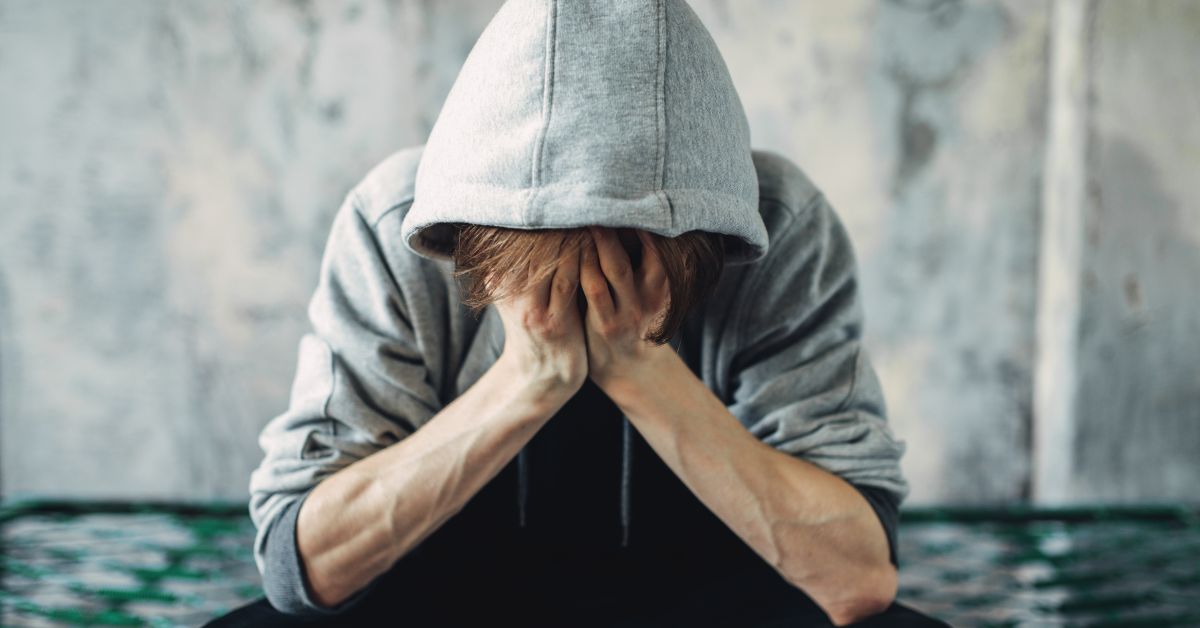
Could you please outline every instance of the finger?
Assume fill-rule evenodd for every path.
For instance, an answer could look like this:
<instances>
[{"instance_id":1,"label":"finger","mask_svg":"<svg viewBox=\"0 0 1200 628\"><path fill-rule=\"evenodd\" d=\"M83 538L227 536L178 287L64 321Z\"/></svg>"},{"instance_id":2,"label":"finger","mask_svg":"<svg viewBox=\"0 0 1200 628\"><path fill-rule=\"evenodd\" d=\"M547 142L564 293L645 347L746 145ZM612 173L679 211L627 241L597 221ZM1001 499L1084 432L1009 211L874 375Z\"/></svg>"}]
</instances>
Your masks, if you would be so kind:
<instances>
[{"instance_id":1,"label":"finger","mask_svg":"<svg viewBox=\"0 0 1200 628\"><path fill-rule=\"evenodd\" d=\"M612 285L615 294L614 308L618 309L625 308L638 301L631 262L620 241L611 229L591 227L595 241L600 265L608 282Z\"/></svg>"},{"instance_id":2,"label":"finger","mask_svg":"<svg viewBox=\"0 0 1200 628\"><path fill-rule=\"evenodd\" d=\"M654 245L653 238L647 233L639 230L638 234L643 249L641 266L639 270L639 281L642 292L642 300L647 313L656 314L660 312L668 305L670 298L668 279L660 252Z\"/></svg>"},{"instance_id":3,"label":"finger","mask_svg":"<svg viewBox=\"0 0 1200 628\"><path fill-rule=\"evenodd\" d=\"M533 302L532 305L535 309L544 310L548 308L551 294L551 290L557 269L553 270L547 276L537 283L534 289L528 291Z\"/></svg>"},{"instance_id":4,"label":"finger","mask_svg":"<svg viewBox=\"0 0 1200 628\"><path fill-rule=\"evenodd\" d=\"M549 311L558 316L570 311L566 308L574 307L574 299L579 280L580 263L579 258L579 250L560 259L556 270L553 276L549 299Z\"/></svg>"},{"instance_id":5,"label":"finger","mask_svg":"<svg viewBox=\"0 0 1200 628\"><path fill-rule=\"evenodd\" d=\"M598 315L606 319L611 317L614 313L614 305L606 278L600 265L594 239L590 239L589 243L585 245L581 261L580 274L580 283L587 300L589 317L593 311Z\"/></svg>"},{"instance_id":6,"label":"finger","mask_svg":"<svg viewBox=\"0 0 1200 628\"><path fill-rule=\"evenodd\" d=\"M656 292L666 283L666 272L659 253L653 242L653 238L646 232L638 229L637 234L642 243L643 252L642 257L641 274L643 285Z\"/></svg>"},{"instance_id":7,"label":"finger","mask_svg":"<svg viewBox=\"0 0 1200 628\"><path fill-rule=\"evenodd\" d=\"M556 276L561 267L562 255L562 242L560 242L557 252L559 263L542 278L530 292L534 301L532 305L537 309L543 311L548 311L551 306L551 301L553 286L557 280ZM526 261L526 280L528 280L531 269L534 265L532 260Z\"/></svg>"}]
</instances>

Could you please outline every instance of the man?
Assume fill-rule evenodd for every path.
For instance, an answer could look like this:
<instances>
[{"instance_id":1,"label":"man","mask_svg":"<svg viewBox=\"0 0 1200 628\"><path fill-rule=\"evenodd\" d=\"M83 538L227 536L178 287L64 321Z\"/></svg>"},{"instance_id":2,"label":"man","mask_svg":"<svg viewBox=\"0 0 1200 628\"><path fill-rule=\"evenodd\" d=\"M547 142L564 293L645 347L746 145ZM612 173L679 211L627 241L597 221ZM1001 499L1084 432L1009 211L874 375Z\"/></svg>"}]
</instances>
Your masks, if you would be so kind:
<instances>
[{"instance_id":1,"label":"man","mask_svg":"<svg viewBox=\"0 0 1200 628\"><path fill-rule=\"evenodd\" d=\"M751 149L747 119L716 45L683 0L511 0L501 7L469 55L425 144L398 151L372 170L348 195L331 228L287 410L267 424L258 440L266 455L250 482L256 560L267 596L212 625L705 625L943 625L896 603L895 511L909 490L898 466L905 447L888 429L882 392L861 341L863 323L853 250L837 214L797 166L778 154Z\"/></svg>"}]
</instances>

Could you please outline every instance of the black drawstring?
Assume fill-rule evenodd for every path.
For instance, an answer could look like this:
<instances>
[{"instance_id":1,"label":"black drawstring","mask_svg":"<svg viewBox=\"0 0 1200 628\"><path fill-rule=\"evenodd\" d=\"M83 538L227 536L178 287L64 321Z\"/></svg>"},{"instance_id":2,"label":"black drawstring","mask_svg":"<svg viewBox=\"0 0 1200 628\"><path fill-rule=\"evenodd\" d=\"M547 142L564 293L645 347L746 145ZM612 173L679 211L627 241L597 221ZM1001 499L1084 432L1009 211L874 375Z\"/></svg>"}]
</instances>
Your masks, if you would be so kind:
<instances>
[{"instance_id":1,"label":"black drawstring","mask_svg":"<svg viewBox=\"0 0 1200 628\"><path fill-rule=\"evenodd\" d=\"M627 417L623 417L623 443L621 493L621 504L622 533L621 544L623 548L628 546L631 518L631 502L630 498L632 466L632 427ZM528 489L528 464L527 447L522 447L518 455L518 520L520 528L526 527L526 509Z\"/></svg>"},{"instance_id":2,"label":"black drawstring","mask_svg":"<svg viewBox=\"0 0 1200 628\"><path fill-rule=\"evenodd\" d=\"M522 447L518 456L518 471L519 477L518 490L519 524L522 528L526 527L526 509L528 477L527 465L528 467L527 447Z\"/></svg>"},{"instance_id":3,"label":"black drawstring","mask_svg":"<svg viewBox=\"0 0 1200 628\"><path fill-rule=\"evenodd\" d=\"M622 416L623 426L622 468L620 504L622 527L621 547L627 547L631 530L632 510L631 496L632 482L633 428L627 416ZM529 472L528 467L527 445L520 450L518 457L518 519L520 527L526 528L526 510ZM679 338L677 334L669 343L676 352L680 351Z\"/></svg>"},{"instance_id":4,"label":"black drawstring","mask_svg":"<svg viewBox=\"0 0 1200 628\"><path fill-rule=\"evenodd\" d=\"M623 417L623 436L621 508L623 531L621 542L622 547L627 547L631 522L631 503L630 499L632 466L631 460L632 456L632 427L627 417Z\"/></svg>"}]
</instances>

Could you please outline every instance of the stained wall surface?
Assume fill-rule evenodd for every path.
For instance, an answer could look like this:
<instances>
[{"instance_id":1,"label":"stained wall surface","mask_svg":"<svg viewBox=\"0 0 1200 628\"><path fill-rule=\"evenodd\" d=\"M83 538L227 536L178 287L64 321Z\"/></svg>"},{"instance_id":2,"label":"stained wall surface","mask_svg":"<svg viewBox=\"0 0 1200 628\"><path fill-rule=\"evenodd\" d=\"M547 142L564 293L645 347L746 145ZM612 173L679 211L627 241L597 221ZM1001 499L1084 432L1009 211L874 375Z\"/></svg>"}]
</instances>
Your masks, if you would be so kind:
<instances>
[{"instance_id":1,"label":"stained wall surface","mask_svg":"<svg viewBox=\"0 0 1200 628\"><path fill-rule=\"evenodd\" d=\"M840 2L836 3L716 3L698 5L723 50L750 114L755 143L791 155L829 196L854 239L864 294L867 344L887 394L894 430L910 444L903 465L913 487L911 501L992 502L1023 498L1030 474L1029 435L1036 283L1038 184L1044 137L1048 4L1027 2L937 3Z\"/></svg>"},{"instance_id":2,"label":"stained wall surface","mask_svg":"<svg viewBox=\"0 0 1200 628\"><path fill-rule=\"evenodd\" d=\"M501 3L495 0L165 3L149 1L0 2L0 495L245 500L249 473L259 463L258 430L286 404L309 295L333 213L345 192L376 162L397 147L423 142L472 42ZM755 145L792 156L830 197L855 241L867 317L866 341L888 397L889 420L910 447L903 464L914 489L908 503L990 503L1028 499L1036 482L1035 446L1071 462L1048 497L1137 499L1183 498L1200 477L1196 462L1200 358L1195 355L1200 300L1189 277L1200 271L1197 168L1196 82L1186 60L1200 57L1197 17L1187 0L1159 2L1143 13L1114 1L1086 3L1089 105L1072 109L1092 138L1080 164L1094 193L1078 209L1088 220L1087 245L1078 267L1079 339L1071 411L1058 418L1076 430L1035 444L1039 242L1044 215L1044 159L1057 140L1049 127L1057 4L1013 1L802 2L693 0L724 54L749 116Z\"/></svg>"},{"instance_id":3,"label":"stained wall surface","mask_svg":"<svg viewBox=\"0 0 1200 628\"><path fill-rule=\"evenodd\" d=\"M348 188L396 147L423 140L468 50L495 8L483 2L183 2L177 1L0 2L0 402L3 492L8 498L23 494L176 499L247 498L248 475L263 455L256 442L258 430L285 406L319 260L335 210Z\"/></svg>"},{"instance_id":4,"label":"stained wall surface","mask_svg":"<svg viewBox=\"0 0 1200 628\"><path fill-rule=\"evenodd\" d=\"M1097 5L1091 17L1093 45L1090 52L1086 195L1082 204L1083 235L1076 423L1068 445L1072 471L1065 494L1124 501L1145 499L1147 495L1194 500L1200 472L1200 100L1200 3L1155 1L1144 7L1112 0Z\"/></svg>"}]
</instances>

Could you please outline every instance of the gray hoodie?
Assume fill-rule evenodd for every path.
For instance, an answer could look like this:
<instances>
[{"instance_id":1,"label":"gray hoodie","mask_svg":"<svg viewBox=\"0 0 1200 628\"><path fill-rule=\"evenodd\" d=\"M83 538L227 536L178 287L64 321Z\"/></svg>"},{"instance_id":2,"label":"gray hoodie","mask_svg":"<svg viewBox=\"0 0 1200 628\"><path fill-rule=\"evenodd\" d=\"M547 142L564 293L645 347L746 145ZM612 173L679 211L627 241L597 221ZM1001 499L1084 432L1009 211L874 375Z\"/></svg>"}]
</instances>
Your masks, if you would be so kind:
<instances>
[{"instance_id":1,"label":"gray hoodie","mask_svg":"<svg viewBox=\"0 0 1200 628\"><path fill-rule=\"evenodd\" d=\"M796 165L780 154L751 148L748 121L723 60L708 32L684 0L510 0L501 7L473 47L425 143L399 150L374 167L346 196L332 225L308 314L312 327L299 341L297 368L287 408L264 426L258 441L266 456L250 477L250 514L257 529L253 553L269 600L282 611L336 613L360 600L366 588L334 610L318 606L308 596L294 545L294 524L301 500L325 477L412 434L476 381L495 362L503 346L503 327L492 306L477 319L461 304L449 254L454 241L450 223L462 222L530 229L598 225L639 228L670 237L697 229L725 235L728 263L711 297L694 312L670 344L751 434L780 451L802 458L899 505L909 490L898 464L906 446L889 429L882 389L862 343L864 324L854 252L843 225L828 201ZM621 503L625 539L631 524L629 450L632 427L626 418Z\"/></svg>"}]
</instances>

